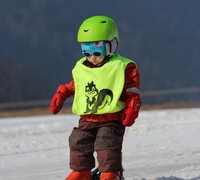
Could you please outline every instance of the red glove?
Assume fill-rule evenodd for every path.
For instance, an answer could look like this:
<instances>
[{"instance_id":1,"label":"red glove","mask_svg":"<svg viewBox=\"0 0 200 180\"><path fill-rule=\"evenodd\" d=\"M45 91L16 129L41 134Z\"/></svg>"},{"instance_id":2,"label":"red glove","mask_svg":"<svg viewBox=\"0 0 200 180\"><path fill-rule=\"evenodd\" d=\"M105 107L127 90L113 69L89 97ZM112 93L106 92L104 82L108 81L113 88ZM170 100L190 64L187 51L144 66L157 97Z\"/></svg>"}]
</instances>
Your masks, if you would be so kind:
<instances>
[{"instance_id":1,"label":"red glove","mask_svg":"<svg viewBox=\"0 0 200 180\"><path fill-rule=\"evenodd\" d=\"M122 120L122 124L125 126L129 126L128 127L134 124L135 120L138 116L140 107L141 107L141 103L140 96L138 95L131 97L126 100L125 103L125 107L123 111L124 117L125 115L123 122Z\"/></svg>"},{"instance_id":2,"label":"red glove","mask_svg":"<svg viewBox=\"0 0 200 180\"><path fill-rule=\"evenodd\" d=\"M61 109L65 100L69 97L68 93L68 89L64 86L66 85L60 85L57 91L54 95L51 101L50 105L50 109L53 114L57 114Z\"/></svg>"}]
</instances>

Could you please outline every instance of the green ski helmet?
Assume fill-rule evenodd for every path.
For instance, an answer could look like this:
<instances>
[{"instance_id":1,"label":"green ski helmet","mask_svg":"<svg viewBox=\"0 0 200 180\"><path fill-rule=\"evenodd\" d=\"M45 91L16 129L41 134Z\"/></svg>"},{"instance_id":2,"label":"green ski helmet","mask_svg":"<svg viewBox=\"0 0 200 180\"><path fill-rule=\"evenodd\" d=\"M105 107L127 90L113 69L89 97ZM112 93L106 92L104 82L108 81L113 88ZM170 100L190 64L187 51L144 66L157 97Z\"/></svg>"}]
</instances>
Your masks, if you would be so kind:
<instances>
[{"instance_id":1,"label":"green ski helmet","mask_svg":"<svg viewBox=\"0 0 200 180\"><path fill-rule=\"evenodd\" d=\"M106 49L106 53L107 55L115 53L119 40L119 35L117 26L113 19L109 17L105 16L93 16L83 21L83 22L79 28L78 32L77 41L81 43L86 42L92 42L101 41L105 41Z\"/></svg>"}]
</instances>

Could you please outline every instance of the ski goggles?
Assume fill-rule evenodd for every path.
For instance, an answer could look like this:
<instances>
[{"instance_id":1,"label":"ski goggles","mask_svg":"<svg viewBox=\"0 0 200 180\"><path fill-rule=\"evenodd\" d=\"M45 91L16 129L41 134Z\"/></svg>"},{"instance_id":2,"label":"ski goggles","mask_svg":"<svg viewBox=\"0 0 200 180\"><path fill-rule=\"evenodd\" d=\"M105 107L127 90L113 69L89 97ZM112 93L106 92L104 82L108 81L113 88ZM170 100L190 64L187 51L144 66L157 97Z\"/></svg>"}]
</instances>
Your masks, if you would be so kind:
<instances>
[{"instance_id":1,"label":"ski goggles","mask_svg":"<svg viewBox=\"0 0 200 180\"><path fill-rule=\"evenodd\" d=\"M106 50L105 45L103 41L98 41L100 42L93 42L81 43L82 52L83 56L88 57L94 56L96 57L105 56L106 54Z\"/></svg>"},{"instance_id":2,"label":"ski goggles","mask_svg":"<svg viewBox=\"0 0 200 180\"><path fill-rule=\"evenodd\" d=\"M85 57L89 57L93 56L98 57L103 56L105 55L100 52L82 52L82 53Z\"/></svg>"}]
</instances>

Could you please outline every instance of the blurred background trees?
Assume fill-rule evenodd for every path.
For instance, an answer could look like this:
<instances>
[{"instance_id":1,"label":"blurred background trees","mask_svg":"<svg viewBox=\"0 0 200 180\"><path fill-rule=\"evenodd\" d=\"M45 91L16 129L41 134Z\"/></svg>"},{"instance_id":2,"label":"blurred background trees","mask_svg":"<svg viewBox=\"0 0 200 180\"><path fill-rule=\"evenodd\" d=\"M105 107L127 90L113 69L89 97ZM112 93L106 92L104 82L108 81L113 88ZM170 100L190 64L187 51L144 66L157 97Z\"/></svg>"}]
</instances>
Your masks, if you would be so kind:
<instances>
[{"instance_id":1,"label":"blurred background trees","mask_svg":"<svg viewBox=\"0 0 200 180\"><path fill-rule=\"evenodd\" d=\"M95 15L106 15L111 17L115 20L119 27L120 37L120 42L118 52L127 57L135 60L141 73L141 88L143 92L151 90L181 88L200 87L200 70L199 72L200 63L199 59L200 55L200 10L199 12L200 1L176 0L172 1L164 0L156 0L152 1L146 0L135 0L119 1L99 0L95 1L89 0L81 1L75 0L71 1L61 0L57 1L51 0L32 0L34 1L20 0L16 1L12 0L6 1L0 0L0 103L5 102L26 101L33 100L50 99L59 84L67 82L71 80L71 71L76 62L81 56L80 45L76 42L77 31L82 21L88 17ZM199 93L190 93L173 96L155 97L148 98L144 96L144 103L175 101L199 101Z\"/></svg>"}]
</instances>

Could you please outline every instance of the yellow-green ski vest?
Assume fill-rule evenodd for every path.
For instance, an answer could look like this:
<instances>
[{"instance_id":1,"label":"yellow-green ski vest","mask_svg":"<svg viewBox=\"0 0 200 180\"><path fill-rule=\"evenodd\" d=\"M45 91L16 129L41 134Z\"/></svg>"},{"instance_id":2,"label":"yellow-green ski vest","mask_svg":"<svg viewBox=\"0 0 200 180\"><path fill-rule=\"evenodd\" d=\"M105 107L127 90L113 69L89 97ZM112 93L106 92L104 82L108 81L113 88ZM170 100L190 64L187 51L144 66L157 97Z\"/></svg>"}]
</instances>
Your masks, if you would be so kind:
<instances>
[{"instance_id":1,"label":"yellow-green ski vest","mask_svg":"<svg viewBox=\"0 0 200 180\"><path fill-rule=\"evenodd\" d=\"M126 58L119 55L114 55L108 62L101 67L95 68L91 68L84 65L85 58L80 59L76 64L72 72L74 80L75 86L75 92L73 104L72 108L72 112L79 115L92 114L100 114L118 112L124 108L124 104L121 100L120 102L119 99L123 90L125 79L125 70L128 63L133 62L132 60Z\"/></svg>"}]
</instances>

